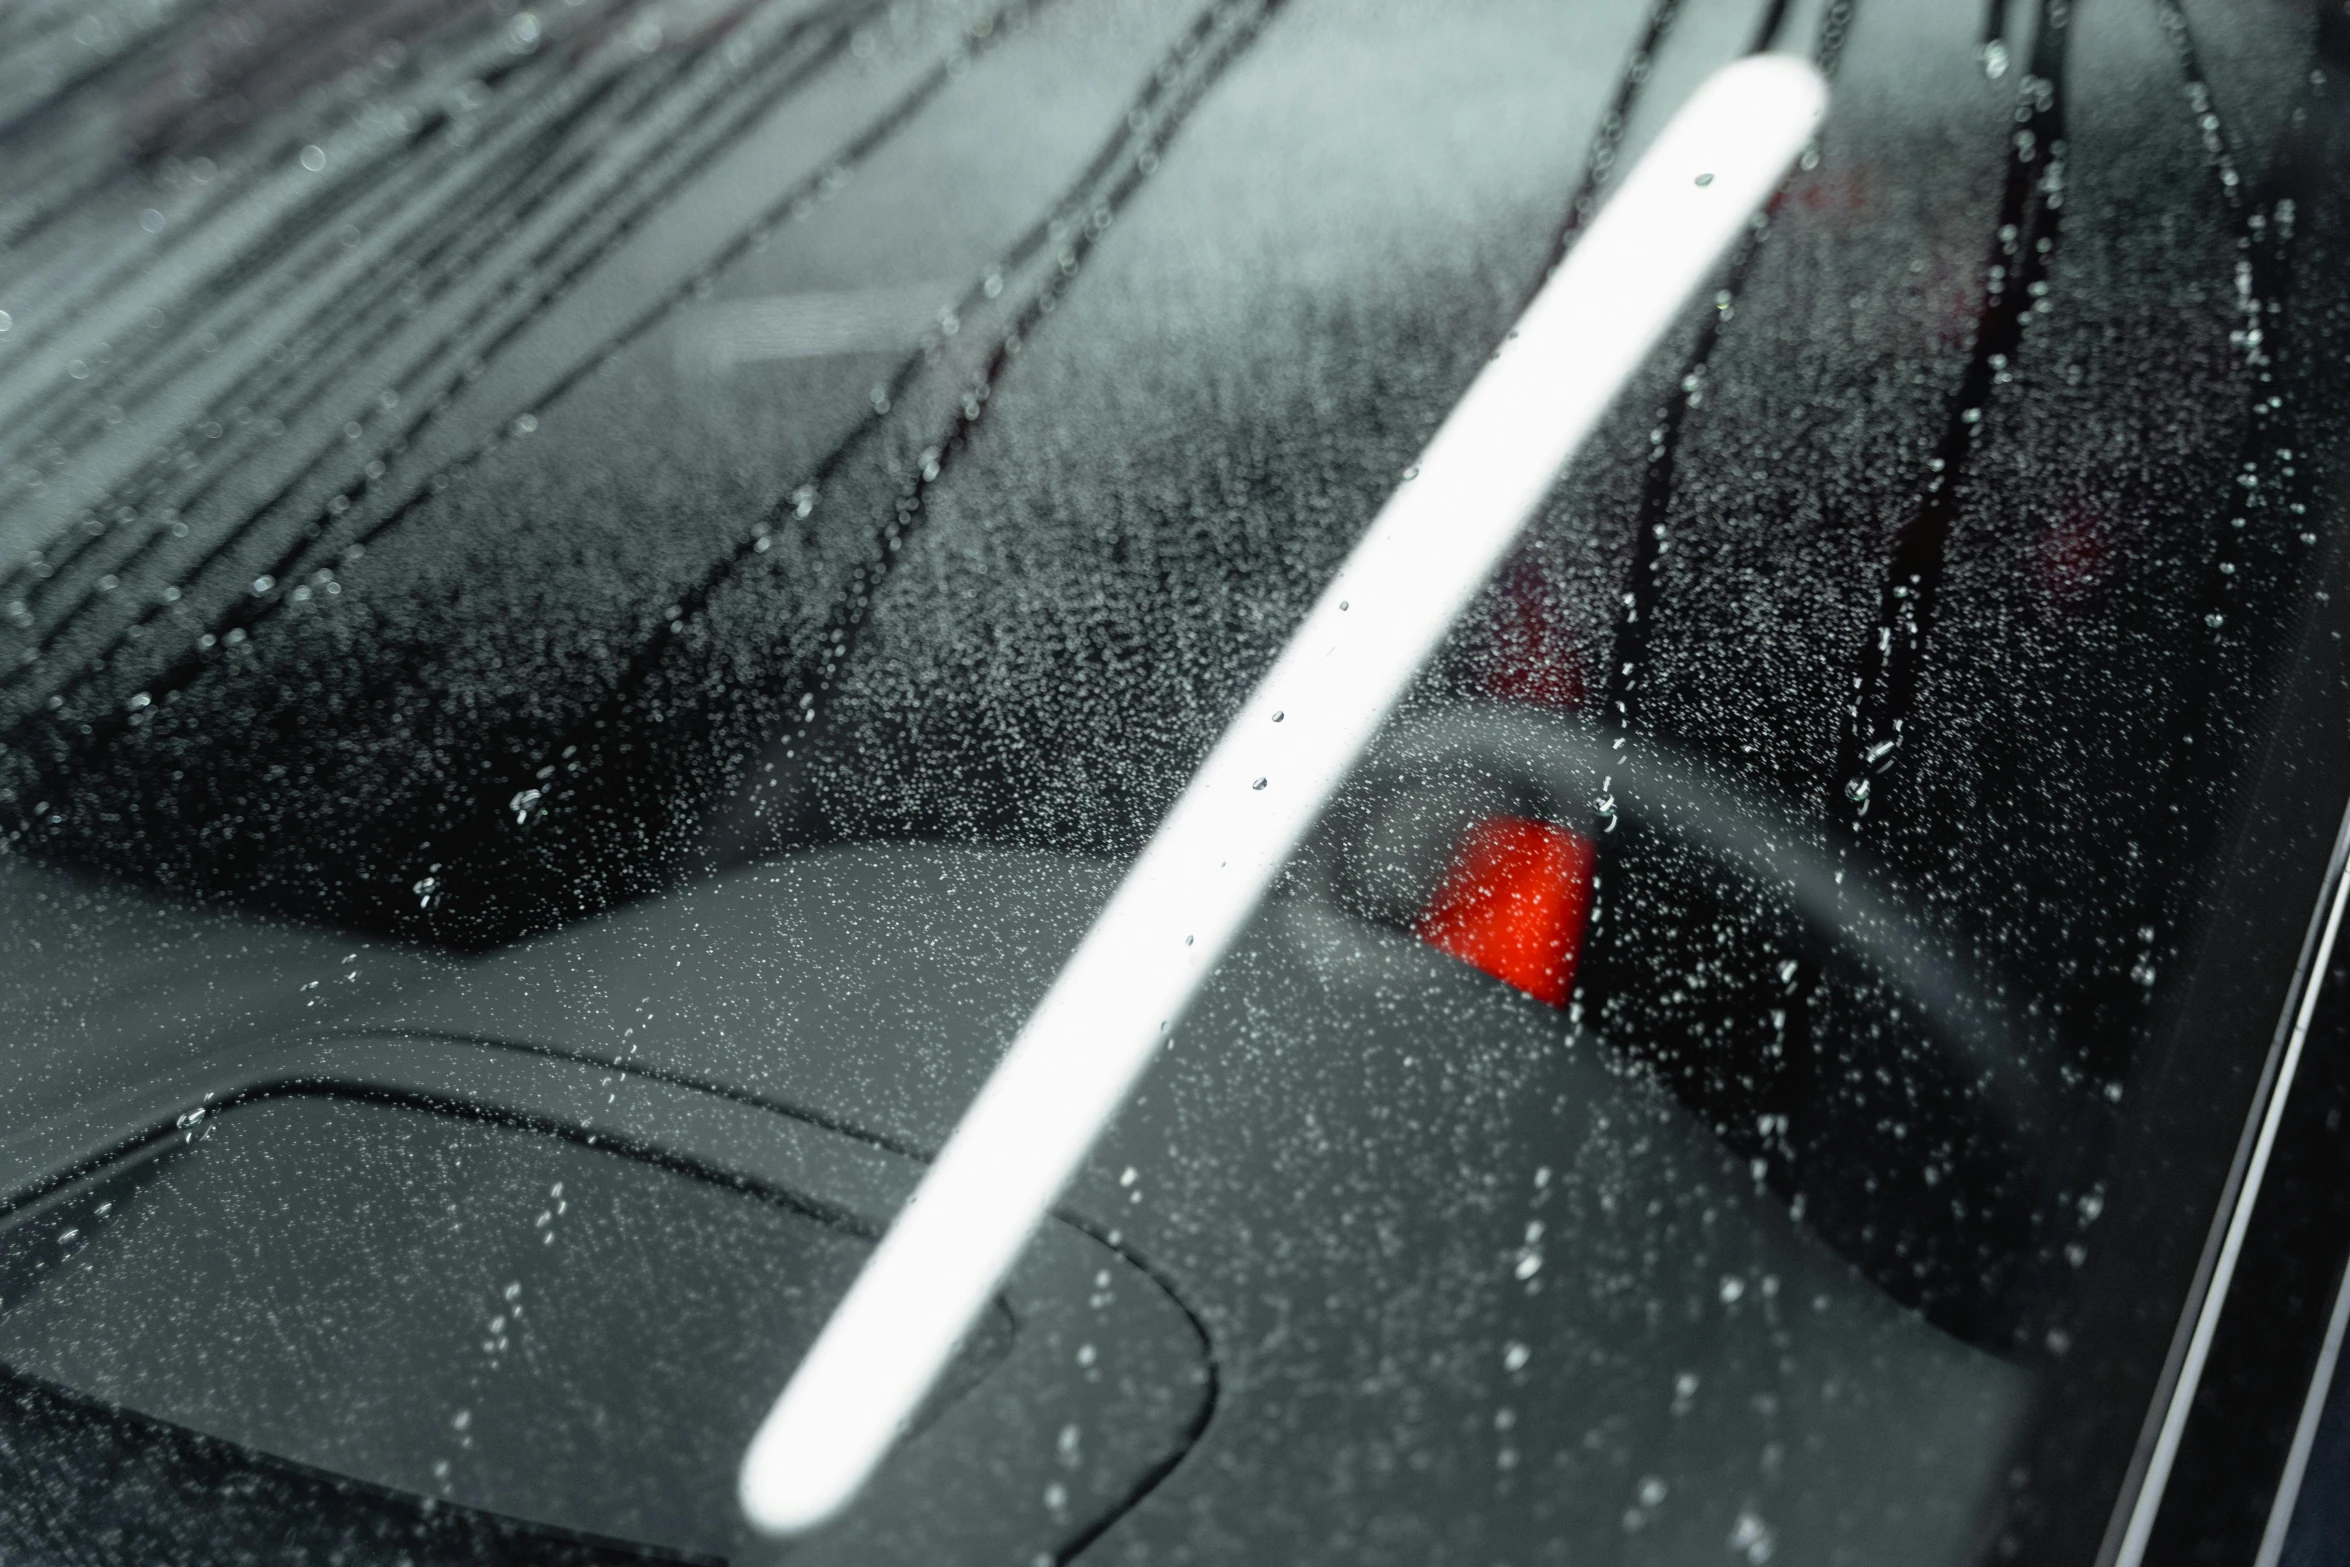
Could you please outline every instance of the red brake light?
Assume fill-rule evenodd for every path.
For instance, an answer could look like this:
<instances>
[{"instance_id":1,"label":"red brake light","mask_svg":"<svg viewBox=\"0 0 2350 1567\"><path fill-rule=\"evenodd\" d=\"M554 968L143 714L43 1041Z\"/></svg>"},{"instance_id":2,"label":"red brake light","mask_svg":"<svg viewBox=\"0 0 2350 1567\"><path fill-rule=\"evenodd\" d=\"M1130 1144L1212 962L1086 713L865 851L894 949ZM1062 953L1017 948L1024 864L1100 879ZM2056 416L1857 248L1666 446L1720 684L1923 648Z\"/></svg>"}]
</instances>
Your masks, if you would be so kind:
<instances>
[{"instance_id":1,"label":"red brake light","mask_svg":"<svg viewBox=\"0 0 2350 1567\"><path fill-rule=\"evenodd\" d=\"M1503 815L1479 822L1464 836L1450 870L1415 927L1421 940L1552 1006L1564 1006L1571 989L1589 914L1596 844L1589 836L1554 824Z\"/></svg>"}]
</instances>

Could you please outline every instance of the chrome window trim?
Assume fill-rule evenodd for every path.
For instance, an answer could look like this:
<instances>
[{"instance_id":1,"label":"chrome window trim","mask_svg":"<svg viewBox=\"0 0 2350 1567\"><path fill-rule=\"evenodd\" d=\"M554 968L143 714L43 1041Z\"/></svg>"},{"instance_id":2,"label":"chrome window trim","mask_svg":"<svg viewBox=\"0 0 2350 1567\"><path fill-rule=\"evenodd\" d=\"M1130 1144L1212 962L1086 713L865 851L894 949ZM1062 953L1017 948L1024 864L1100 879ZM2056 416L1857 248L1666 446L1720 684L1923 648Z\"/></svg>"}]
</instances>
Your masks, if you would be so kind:
<instances>
[{"instance_id":1,"label":"chrome window trim","mask_svg":"<svg viewBox=\"0 0 2350 1567\"><path fill-rule=\"evenodd\" d=\"M2307 1464L2337 1364L2346 1326L2350 1326L2350 1268L2346 1268L2336 1284L2325 1338L2304 1399L2291 1448L2273 1500L2254 1567L2278 1567L2306 1471Z\"/></svg>"},{"instance_id":2,"label":"chrome window trim","mask_svg":"<svg viewBox=\"0 0 2350 1567\"><path fill-rule=\"evenodd\" d=\"M2350 807L2345 807L2286 999L2229 1175L2159 1383L2096 1560L2100 1567L2141 1567L2149 1542L2255 1207L2343 917L2350 851Z\"/></svg>"}]
</instances>

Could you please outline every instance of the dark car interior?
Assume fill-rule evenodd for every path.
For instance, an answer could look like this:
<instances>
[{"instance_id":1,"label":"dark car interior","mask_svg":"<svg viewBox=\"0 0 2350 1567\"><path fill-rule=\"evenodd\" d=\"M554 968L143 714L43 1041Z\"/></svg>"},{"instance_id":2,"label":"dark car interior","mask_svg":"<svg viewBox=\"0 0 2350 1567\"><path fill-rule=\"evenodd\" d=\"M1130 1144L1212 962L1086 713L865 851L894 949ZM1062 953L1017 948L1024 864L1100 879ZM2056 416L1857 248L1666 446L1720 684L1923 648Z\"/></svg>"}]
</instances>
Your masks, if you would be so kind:
<instances>
[{"instance_id":1,"label":"dark car interior","mask_svg":"<svg viewBox=\"0 0 2350 1567\"><path fill-rule=\"evenodd\" d=\"M2331 0L1705 0L1423 8L1371 0L659 0L129 1L89 9L33 0L0 17L0 935L0 1558L114 1560L2102 1561L2200 1264L2340 805L2336 772L2293 749L2329 709L2350 334L2350 16ZM1821 138L1614 411L1348 785L1072 1189L876 1488L835 1531L784 1547L751 1534L730 1499L741 1446L919 1172L1306 606L1619 175L1708 71L1761 48L1812 59L1835 94ZM2272 1480L2199 1538L2141 1558L2235 1560L2267 1525ZM2290 1283L2299 1378L2332 1300L2334 1262ZM2177 1494L2238 1495L2237 1468L2188 1435ZM2222 1005L2214 974L2259 961L2267 988ZM2244 1440L2272 1471L2293 1438L2284 1416Z\"/></svg>"}]
</instances>

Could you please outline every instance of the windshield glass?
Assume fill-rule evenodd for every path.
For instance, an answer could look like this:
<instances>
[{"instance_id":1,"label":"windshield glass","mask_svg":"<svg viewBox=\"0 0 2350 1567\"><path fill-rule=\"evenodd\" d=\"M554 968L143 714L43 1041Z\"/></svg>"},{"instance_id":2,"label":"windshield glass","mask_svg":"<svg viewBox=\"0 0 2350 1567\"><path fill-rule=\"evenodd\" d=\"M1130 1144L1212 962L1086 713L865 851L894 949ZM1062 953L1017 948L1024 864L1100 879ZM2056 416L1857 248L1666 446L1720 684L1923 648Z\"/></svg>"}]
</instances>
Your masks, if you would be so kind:
<instances>
[{"instance_id":1,"label":"windshield glass","mask_svg":"<svg viewBox=\"0 0 2350 1567\"><path fill-rule=\"evenodd\" d=\"M695 1551L763 1549L546 1481L626 1419L733 1459L904 1191L894 1174L848 1197L828 1153L748 1180L786 1205L720 1214L738 1143L686 1133L688 1090L913 1166L933 1155L1219 738L1535 295L1702 80L1750 51L1809 60L1829 84L1827 120L1630 381L1338 790L1060 1203L1072 1298L1159 1299L1118 1398L1063 1421L1012 1345L1060 1308L1006 1306L940 1387L898 1549L980 1507L987 1447L1033 1443L1009 1550L1166 1560L1238 1540L1296 1559L1962 1560L2034 1537L2028 1479L2088 1299L2129 1285L2098 1243L2150 1052L2172 1024L2337 531L2350 310L2335 43L2301 7L2174 1L1703 0L1430 8L1368 0L555 0L408 0L359 13L302 0L21 4L0 18L0 973L9 1223L0 1236L0 1364L11 1381L496 1518ZM367 1247L312 1214L284 1232L332 1286L242 1276L165 1310L134 1282L213 1245L204 1215L356 1203L321 1144L413 1205L381 1257L451 1323L408 1396L371 1351L372 1446L325 1418L365 1324ZM726 1291L800 1290L767 1360L731 1339L673 1400L639 1374L597 1388L596 1290L633 1313L660 1291L539 1252L656 1257L696 1320L768 1321ZM88 1429L34 1398L19 1410L31 1487L0 1533L90 1507ZM574 1088L484 1088L314 1053L359 1039L576 1064ZM539 1395L482 1393L484 1324L506 1282L547 1308ZM251 1398L145 1371L286 1311L326 1325L220 1358ZM248 1174L125 1175L117 1157L156 1138ZM2112 1382L2122 1470L2166 1339ZM296 1115L259 1100L328 1083L406 1108ZM530 1194L509 1238L456 1230L505 1185ZM566 1232L541 1188L628 1192ZM561 1156L423 1108L489 1104ZM1109 1330L1038 1359L1097 1381ZM774 1231L771 1266L694 1271Z\"/></svg>"}]
</instances>

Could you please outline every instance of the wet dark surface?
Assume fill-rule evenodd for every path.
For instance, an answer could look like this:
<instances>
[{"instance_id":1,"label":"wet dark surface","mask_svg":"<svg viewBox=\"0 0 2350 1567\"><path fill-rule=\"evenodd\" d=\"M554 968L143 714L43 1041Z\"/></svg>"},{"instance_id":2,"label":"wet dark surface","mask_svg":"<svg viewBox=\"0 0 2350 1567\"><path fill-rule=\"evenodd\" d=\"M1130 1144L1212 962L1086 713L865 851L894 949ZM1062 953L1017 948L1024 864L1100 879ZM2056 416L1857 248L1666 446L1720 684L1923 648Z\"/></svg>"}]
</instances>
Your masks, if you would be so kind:
<instances>
[{"instance_id":1,"label":"wet dark surface","mask_svg":"<svg viewBox=\"0 0 2350 1567\"><path fill-rule=\"evenodd\" d=\"M402 1552L447 1562L602 1564L666 1559L616 1543L567 1540L455 1508L420 1510L415 1501L259 1457L246 1449L140 1419L7 1372L0 1375L0 1459L10 1479L2 1509L10 1547L34 1558L75 1566L136 1560L217 1563L281 1560L395 1560ZM200 1520L201 1534L190 1539L190 1520Z\"/></svg>"},{"instance_id":2,"label":"wet dark surface","mask_svg":"<svg viewBox=\"0 0 2350 1567\"><path fill-rule=\"evenodd\" d=\"M1140 847L1243 695L1619 169L1707 69L1759 44L1811 55L1834 81L1831 120L1758 229L1632 387L1406 708L1411 723L1499 709L1712 778L1820 865L1850 865L1911 943L1968 981L2039 1095L2019 1118L1948 1045L1949 1019L1791 886L1602 784L1519 807L1600 835L1597 894L1570 1005L1547 1026L1657 1081L1799 1226L1944 1335L2035 1374L2066 1355L2084 1293L2135 1286L2092 1268L2110 1172L2193 964L2340 515L2350 296L2339 7L2162 0L1474 5L1437 14L1379 0L701 5L389 6L354 19L290 1L96 11L28 4L0 24L0 586L0 830L7 852L213 910L451 955L487 953L783 855L914 841L1120 864ZM26 968L14 1016L81 1006ZM1639 1265L1623 1285L1669 1314L1682 1287ZM1136 1555L1214 1548L1171 1522Z\"/></svg>"},{"instance_id":3,"label":"wet dark surface","mask_svg":"<svg viewBox=\"0 0 2350 1567\"><path fill-rule=\"evenodd\" d=\"M769 1367L803 1350L868 1250L866 1240L804 1214L575 1142L402 1108L313 1096L267 1102L196 1121L193 1139L10 1231L0 1270L6 1305L0 1355L10 1366L165 1420L399 1492L693 1553L730 1554L730 1463L764 1412ZM965 1386L1007 1347L1009 1321L987 1323Z\"/></svg>"}]
</instances>

